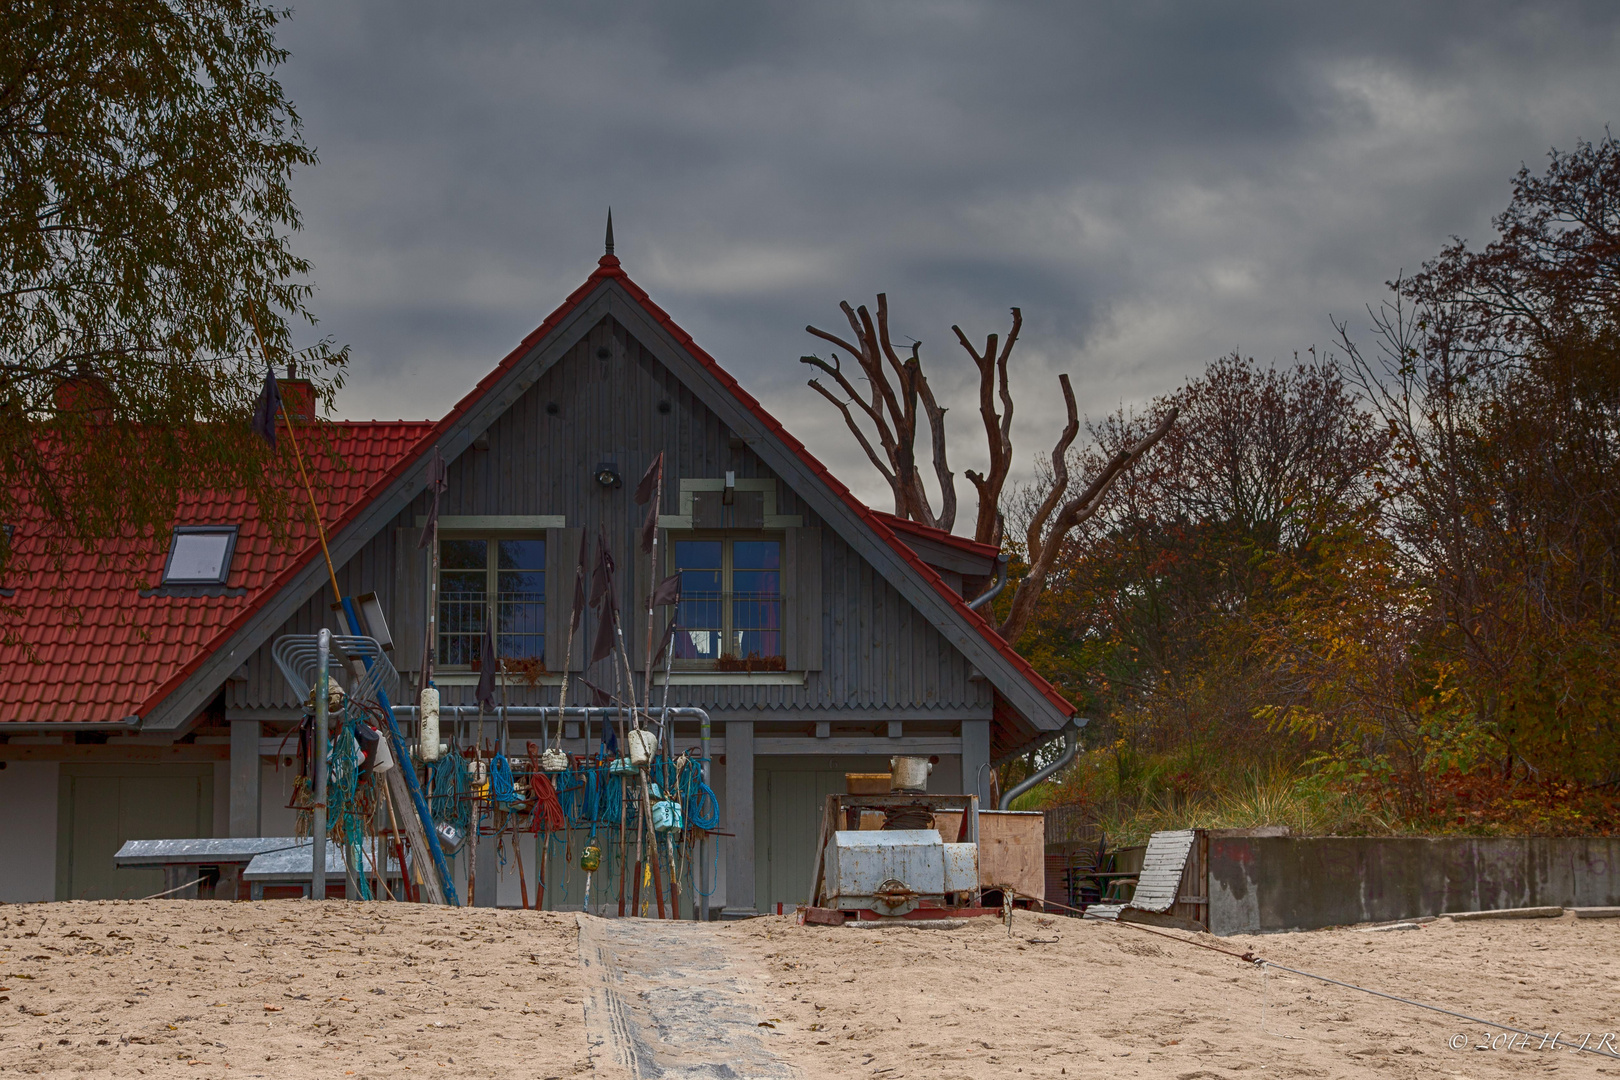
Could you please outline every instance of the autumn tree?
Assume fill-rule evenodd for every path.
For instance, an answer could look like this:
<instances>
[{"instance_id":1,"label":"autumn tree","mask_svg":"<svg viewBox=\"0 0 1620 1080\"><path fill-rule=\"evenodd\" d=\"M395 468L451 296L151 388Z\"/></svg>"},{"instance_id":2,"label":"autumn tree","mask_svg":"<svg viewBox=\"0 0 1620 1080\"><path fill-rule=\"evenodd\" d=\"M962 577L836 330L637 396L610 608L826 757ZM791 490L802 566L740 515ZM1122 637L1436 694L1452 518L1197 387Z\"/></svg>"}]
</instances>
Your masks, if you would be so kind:
<instances>
[{"instance_id":1,"label":"autumn tree","mask_svg":"<svg viewBox=\"0 0 1620 1080\"><path fill-rule=\"evenodd\" d=\"M1433 601L1425 609L1434 650L1449 664L1459 703L1453 723L1473 725L1491 741L1499 777L1568 778L1582 783L1620 784L1620 493L1620 143L1608 136L1567 153L1552 151L1545 173L1519 170L1507 209L1495 219L1496 238L1481 250L1457 240L1414 275L1393 283L1391 299L1371 312L1375 347L1364 347L1345 322L1339 330L1363 391L1395 442L1388 482L1391 526L1409 570L1425 582Z\"/></svg>"},{"instance_id":2,"label":"autumn tree","mask_svg":"<svg viewBox=\"0 0 1620 1080\"><path fill-rule=\"evenodd\" d=\"M250 434L247 421L264 376L266 352L290 359L292 324L314 321L306 307L310 264L291 250L287 237L300 225L289 187L293 171L316 161L273 70L287 58L273 36L281 13L252 0L14 0L0 8L0 463L0 519L44 551L110 537L166 533L181 493L207 486L243 489L268 499L264 446ZM321 344L300 354L302 371L329 395L346 355ZM10 561L12 528L0 542L0 574Z\"/></svg>"},{"instance_id":3,"label":"autumn tree","mask_svg":"<svg viewBox=\"0 0 1620 1080\"><path fill-rule=\"evenodd\" d=\"M1070 539L1050 581L1048 603L1027 633L1026 651L1039 666L1104 721L1098 729L1129 727L1139 748L1162 751L1197 743L1241 758L1266 743L1266 724L1255 719L1256 708L1303 704L1310 698L1303 673L1313 665L1299 652L1280 664L1277 643L1258 649L1294 596L1336 579L1346 540L1364 535L1376 520L1375 466L1381 461L1387 439L1356 402L1334 360L1310 355L1289 367L1266 367L1235 354L1210 363L1202 374L1137 415L1121 412L1092 423L1090 444L1071 450L1074 472L1096 472L1123 447L1136 443L1172 411L1179 417L1151 457L1116 482L1098 512ZM1028 521L1043 503L1046 476L1009 500L1013 521Z\"/></svg>"},{"instance_id":4,"label":"autumn tree","mask_svg":"<svg viewBox=\"0 0 1620 1080\"><path fill-rule=\"evenodd\" d=\"M847 370L835 351L828 360L811 354L800 359L833 381L836 391L816 377L808 382L841 413L851 433L891 488L896 515L949 531L955 528L957 512L955 477L949 466L944 407L939 406L922 368L920 342L912 341L903 360L892 343L886 294L878 294L876 319L867 307L841 303L853 340L808 325L807 332L840 348L853 359L860 372ZM1068 536L1099 511L1112 484L1173 427L1176 411L1165 412L1149 430L1090 469L1072 491L1069 455L1081 425L1070 379L1066 373L1058 377L1068 418L1050 456L1052 470L1026 524L1022 540L1027 570L1019 580L998 631L1006 640L1017 641L1027 627ZM989 466L985 472L964 471L978 497L973 537L977 542L1001 546L1006 526L1002 499L1013 461L1012 427L1014 403L1009 384L1009 362L1022 327L1021 310L1013 307L1011 327L1004 342L998 333L989 334L980 350L957 325L951 328L979 374L979 415L986 438ZM919 423L927 419L933 471L940 491L940 508L936 513L928 497L916 451ZM856 382L864 380L871 389L863 395Z\"/></svg>"}]
</instances>

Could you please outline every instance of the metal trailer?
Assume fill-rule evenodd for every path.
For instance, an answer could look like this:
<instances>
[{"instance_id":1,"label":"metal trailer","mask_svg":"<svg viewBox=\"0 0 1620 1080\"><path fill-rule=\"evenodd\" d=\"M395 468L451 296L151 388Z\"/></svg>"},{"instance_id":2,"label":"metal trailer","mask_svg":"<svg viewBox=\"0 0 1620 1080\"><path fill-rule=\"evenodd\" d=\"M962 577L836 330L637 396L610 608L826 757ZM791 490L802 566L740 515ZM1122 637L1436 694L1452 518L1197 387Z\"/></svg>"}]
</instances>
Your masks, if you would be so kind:
<instances>
[{"instance_id":1,"label":"metal trailer","mask_svg":"<svg viewBox=\"0 0 1620 1080\"><path fill-rule=\"evenodd\" d=\"M979 905L978 845L979 841L979 801L976 795L890 793L873 795L827 795L816 849L811 891L800 921L835 924L849 919L901 918L918 919L986 913ZM946 840L936 829L859 829L862 811L901 815L931 814L935 810L962 813L958 834Z\"/></svg>"}]
</instances>

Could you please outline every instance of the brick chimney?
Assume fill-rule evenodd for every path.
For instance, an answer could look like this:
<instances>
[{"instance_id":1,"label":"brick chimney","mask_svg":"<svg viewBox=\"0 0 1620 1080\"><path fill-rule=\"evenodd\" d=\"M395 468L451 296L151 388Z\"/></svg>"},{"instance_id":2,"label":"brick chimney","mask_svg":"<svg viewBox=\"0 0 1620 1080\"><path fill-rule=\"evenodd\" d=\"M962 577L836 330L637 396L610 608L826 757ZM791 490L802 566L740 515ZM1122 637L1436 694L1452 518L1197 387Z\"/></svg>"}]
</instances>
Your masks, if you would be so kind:
<instances>
[{"instance_id":1,"label":"brick chimney","mask_svg":"<svg viewBox=\"0 0 1620 1080\"><path fill-rule=\"evenodd\" d=\"M314 421L315 415L315 394L313 383L308 379L292 378L290 379L278 379L278 386L288 415L295 421L304 422Z\"/></svg>"},{"instance_id":2,"label":"brick chimney","mask_svg":"<svg viewBox=\"0 0 1620 1080\"><path fill-rule=\"evenodd\" d=\"M95 375L77 374L59 382L54 393L54 401L57 412L67 414L82 414L88 424L99 425L109 422L112 414L113 396L105 381Z\"/></svg>"},{"instance_id":3,"label":"brick chimney","mask_svg":"<svg viewBox=\"0 0 1620 1080\"><path fill-rule=\"evenodd\" d=\"M310 422L315 419L316 403L314 387L310 380L298 377L295 363L289 362L287 366L287 377L278 379L278 386L288 416L299 422Z\"/></svg>"}]
</instances>

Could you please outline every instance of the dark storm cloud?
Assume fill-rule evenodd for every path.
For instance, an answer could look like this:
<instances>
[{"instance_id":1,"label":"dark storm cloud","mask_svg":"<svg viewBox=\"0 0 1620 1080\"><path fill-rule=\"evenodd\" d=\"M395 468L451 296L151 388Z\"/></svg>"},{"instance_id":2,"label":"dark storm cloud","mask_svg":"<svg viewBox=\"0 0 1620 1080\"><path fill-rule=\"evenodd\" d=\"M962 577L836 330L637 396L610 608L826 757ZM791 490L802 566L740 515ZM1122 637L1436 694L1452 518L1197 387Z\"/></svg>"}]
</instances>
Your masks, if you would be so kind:
<instances>
[{"instance_id":1,"label":"dark storm cloud","mask_svg":"<svg viewBox=\"0 0 1620 1080\"><path fill-rule=\"evenodd\" d=\"M877 498L873 475L804 382L796 357L815 348L803 325L839 326L838 302L889 292L897 333L922 338L935 383L953 400L963 446L972 441L970 372L949 328L956 321L975 339L1006 328L1009 305L1026 315L1018 387L1020 464L1046 449L1057 424L1056 372L1071 371L1084 407L1096 414L1164 392L1232 347L1271 361L1328 338L1328 313L1355 316L1401 268L1414 268L1453 233L1483 239L1520 163L1539 169L1546 149L1597 137L1620 112L1620 16L1611 5L1005 4L323 4L300 9L281 34L294 56L282 75L323 161L295 187L307 226L298 246L316 260L322 331L354 346L355 368L341 405L352 416L438 416L592 269L611 202L626 270L859 490Z\"/></svg>"}]
</instances>

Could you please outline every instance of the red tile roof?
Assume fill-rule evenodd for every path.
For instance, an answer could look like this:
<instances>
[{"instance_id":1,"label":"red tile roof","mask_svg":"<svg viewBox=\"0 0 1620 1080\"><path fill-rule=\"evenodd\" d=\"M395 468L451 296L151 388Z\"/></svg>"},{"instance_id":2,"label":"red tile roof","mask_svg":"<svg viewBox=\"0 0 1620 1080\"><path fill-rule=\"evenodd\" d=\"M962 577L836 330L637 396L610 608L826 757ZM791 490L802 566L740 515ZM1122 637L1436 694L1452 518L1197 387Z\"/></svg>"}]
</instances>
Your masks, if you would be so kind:
<instances>
[{"instance_id":1,"label":"red tile roof","mask_svg":"<svg viewBox=\"0 0 1620 1080\"><path fill-rule=\"evenodd\" d=\"M8 621L9 636L22 644L0 645L0 732L8 721L114 721L144 713L163 699L301 566L319 557L318 543L305 515L295 514L282 543L273 542L268 526L254 514L242 493L211 492L187 499L176 519L180 525L235 524L240 527L226 590L237 595L203 596L140 595L120 571L109 569L94 552L69 557L65 572L59 576L19 531L19 552L25 571L17 576L15 596L0 602L21 609L21 618ZM433 423L396 421L323 423L324 438L301 439L312 473L323 477L327 488L316 492L323 518L333 532L371 499L394 467L403 464L435 429ZM167 552L154 542L142 576L151 584L159 582ZM116 559L134 548L130 541L109 553Z\"/></svg>"}]
</instances>

